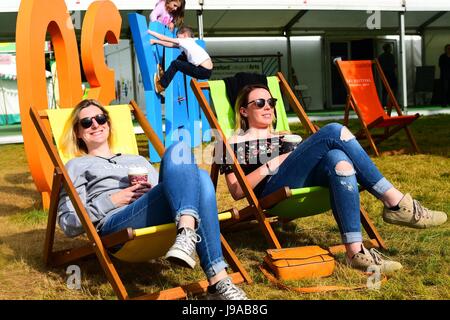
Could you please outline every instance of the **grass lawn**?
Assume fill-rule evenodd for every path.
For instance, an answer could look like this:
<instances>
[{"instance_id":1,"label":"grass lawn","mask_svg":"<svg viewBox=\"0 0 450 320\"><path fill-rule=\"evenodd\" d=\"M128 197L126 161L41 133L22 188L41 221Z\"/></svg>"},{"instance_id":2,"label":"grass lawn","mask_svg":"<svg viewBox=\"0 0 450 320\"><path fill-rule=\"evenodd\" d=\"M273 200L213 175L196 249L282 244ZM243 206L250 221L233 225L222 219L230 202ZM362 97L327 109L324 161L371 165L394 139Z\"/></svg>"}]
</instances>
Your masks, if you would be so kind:
<instances>
[{"instance_id":1,"label":"grass lawn","mask_svg":"<svg viewBox=\"0 0 450 320\"><path fill-rule=\"evenodd\" d=\"M23 145L0 145L0 253L0 299L117 299L97 261L93 258L77 262L81 269L82 290L68 290L66 268L48 268L43 263L42 254L46 223L46 213L41 210L40 196L37 192L29 172ZM362 193L362 202L389 248L386 254L403 264L403 270L384 283L379 290L370 290L308 294L299 294L280 290L272 286L259 271L258 266L262 260L266 243L258 228L224 234L255 281L253 285L243 285L244 289L252 299L450 299L450 223L433 229L417 230L386 224L381 219L382 204L366 193ZM425 206L450 213L450 115L419 118L411 128L423 153L415 155L391 152L373 160L389 180L403 192L409 192ZM166 261L161 259L149 263L139 264L117 263L118 270L131 294L154 291L202 279L203 274L199 266L193 271L171 267ZM340 242L337 225L329 212L321 215L296 220L284 225L274 224L281 243L285 246L296 246L316 244L326 247ZM364 283L366 279L360 273L345 266L341 255L337 257L338 262L334 274L329 278L289 282L296 286L319 285L338 285L349 286ZM245 206L245 201L235 202L228 194L224 179L220 177L217 195L219 210ZM380 146L382 152L398 148L409 147L405 134L401 132ZM58 229L56 250L86 240L82 239L66 239ZM140 150L146 156L147 150L145 137L139 137ZM299 126L292 125L293 132L302 133ZM357 128L357 121L352 121L349 128ZM203 168L208 169L207 164L200 164ZM322 127L326 122L316 123Z\"/></svg>"}]
</instances>

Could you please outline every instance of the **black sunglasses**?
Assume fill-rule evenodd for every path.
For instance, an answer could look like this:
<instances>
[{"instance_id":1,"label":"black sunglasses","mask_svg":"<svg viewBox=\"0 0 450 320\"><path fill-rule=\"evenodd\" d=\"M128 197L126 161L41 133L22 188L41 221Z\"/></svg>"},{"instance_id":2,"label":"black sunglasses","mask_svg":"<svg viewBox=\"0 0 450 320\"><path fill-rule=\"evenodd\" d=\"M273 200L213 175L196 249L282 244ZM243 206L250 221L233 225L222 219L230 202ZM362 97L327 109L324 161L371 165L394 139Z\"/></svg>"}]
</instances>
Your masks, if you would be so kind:
<instances>
[{"instance_id":1,"label":"black sunglasses","mask_svg":"<svg viewBox=\"0 0 450 320\"><path fill-rule=\"evenodd\" d=\"M266 99L268 100L261 98L250 101L245 106L245 107L254 102L255 104L258 108L263 108L265 105L267 100L267 104L272 108L274 108L276 105L277 100L276 98L272 98Z\"/></svg>"},{"instance_id":2,"label":"black sunglasses","mask_svg":"<svg viewBox=\"0 0 450 320\"><path fill-rule=\"evenodd\" d=\"M88 117L80 119L79 122L82 127L86 129L91 127L93 123L92 119L95 119L98 124L101 125L105 124L107 122L108 118L105 114L99 114L93 117Z\"/></svg>"}]
</instances>

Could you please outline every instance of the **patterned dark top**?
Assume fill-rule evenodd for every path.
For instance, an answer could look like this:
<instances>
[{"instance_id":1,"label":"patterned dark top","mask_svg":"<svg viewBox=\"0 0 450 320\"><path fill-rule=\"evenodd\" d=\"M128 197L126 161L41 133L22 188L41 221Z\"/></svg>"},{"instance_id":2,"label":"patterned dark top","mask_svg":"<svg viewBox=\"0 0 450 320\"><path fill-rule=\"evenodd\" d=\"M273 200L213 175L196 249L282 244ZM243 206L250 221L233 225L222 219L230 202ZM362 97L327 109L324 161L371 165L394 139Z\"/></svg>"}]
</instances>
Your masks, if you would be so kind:
<instances>
[{"instance_id":1,"label":"patterned dark top","mask_svg":"<svg viewBox=\"0 0 450 320\"><path fill-rule=\"evenodd\" d=\"M237 143L232 143L230 144L245 175L249 174L264 164L282 154L289 152L284 150L285 148L285 142L282 140L283 136L277 136L271 138L245 141ZM220 168L220 174L227 174L233 172L231 164L232 162L231 158L226 162L224 152L216 152L216 163L221 163ZM255 194L259 196L263 190L266 183L270 176L265 176L264 178L254 189Z\"/></svg>"}]
</instances>

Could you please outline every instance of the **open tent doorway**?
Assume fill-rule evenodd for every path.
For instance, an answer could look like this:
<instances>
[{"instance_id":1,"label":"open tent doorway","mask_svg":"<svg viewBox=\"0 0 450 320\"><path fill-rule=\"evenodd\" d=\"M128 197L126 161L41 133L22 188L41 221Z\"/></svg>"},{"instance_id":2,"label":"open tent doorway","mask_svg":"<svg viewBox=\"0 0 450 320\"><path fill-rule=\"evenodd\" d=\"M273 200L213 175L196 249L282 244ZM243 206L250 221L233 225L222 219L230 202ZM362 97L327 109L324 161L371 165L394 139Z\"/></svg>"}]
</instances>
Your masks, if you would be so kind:
<instances>
[{"instance_id":1,"label":"open tent doorway","mask_svg":"<svg viewBox=\"0 0 450 320\"><path fill-rule=\"evenodd\" d=\"M345 106L347 93L344 85L334 62L335 58L340 58L343 60L370 60L375 58L374 39L358 39L354 40L329 40L327 48L328 64L329 76L327 81L329 89L329 93L327 98L329 106L333 108L341 108Z\"/></svg>"}]
</instances>

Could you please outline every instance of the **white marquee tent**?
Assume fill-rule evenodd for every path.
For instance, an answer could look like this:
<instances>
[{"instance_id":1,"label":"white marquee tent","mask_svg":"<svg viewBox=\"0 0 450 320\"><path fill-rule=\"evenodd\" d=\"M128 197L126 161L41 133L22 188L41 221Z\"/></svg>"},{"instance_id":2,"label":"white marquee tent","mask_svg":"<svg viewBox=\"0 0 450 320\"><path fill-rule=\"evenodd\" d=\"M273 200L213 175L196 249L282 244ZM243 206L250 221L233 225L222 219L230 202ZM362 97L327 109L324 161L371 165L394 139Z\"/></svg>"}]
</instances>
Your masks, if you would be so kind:
<instances>
[{"instance_id":1,"label":"white marquee tent","mask_svg":"<svg viewBox=\"0 0 450 320\"><path fill-rule=\"evenodd\" d=\"M429 65L436 64L437 58L450 38L450 1L446 0L334 0L215 0L187 0L185 23L198 28L200 36L209 37L221 37L276 36L286 38L288 72L290 72L292 60L290 45L291 37L300 36L343 37L373 37L379 35L398 35L399 43L399 61L402 84L402 99L405 106L407 102L405 52L405 36L420 36L422 40L422 63ZM0 1L0 41L14 41L17 12L20 4L20 0ZM158 0L112 0L120 10L123 18L122 39L130 39L127 14L131 12L138 12L144 15L148 15ZM94 0L65 0L69 11L80 11L81 15Z\"/></svg>"}]
</instances>

